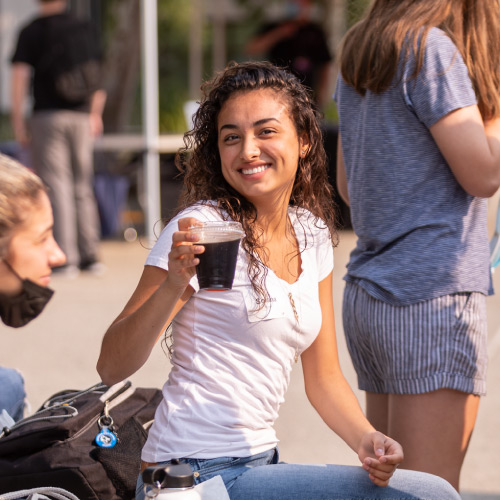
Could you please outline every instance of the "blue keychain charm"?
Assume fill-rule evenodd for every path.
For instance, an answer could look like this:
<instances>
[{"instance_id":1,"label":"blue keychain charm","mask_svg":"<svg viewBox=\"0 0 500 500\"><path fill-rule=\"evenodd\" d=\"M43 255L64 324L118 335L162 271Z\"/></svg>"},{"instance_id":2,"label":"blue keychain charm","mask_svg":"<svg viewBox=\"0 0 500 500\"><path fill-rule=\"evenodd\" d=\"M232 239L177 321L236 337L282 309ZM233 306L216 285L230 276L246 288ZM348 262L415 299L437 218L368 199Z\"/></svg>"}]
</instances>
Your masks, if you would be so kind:
<instances>
[{"instance_id":1,"label":"blue keychain charm","mask_svg":"<svg viewBox=\"0 0 500 500\"><path fill-rule=\"evenodd\" d=\"M96 437L95 441L98 446L104 448L111 448L115 446L117 442L117 438L115 434L108 429L107 427L103 427Z\"/></svg>"},{"instance_id":2,"label":"blue keychain charm","mask_svg":"<svg viewBox=\"0 0 500 500\"><path fill-rule=\"evenodd\" d=\"M106 404L105 409L105 415L101 416L98 421L98 424L101 430L100 431L95 438L96 445L103 448L111 448L115 446L118 440L117 436L112 430L113 420L109 414L108 409Z\"/></svg>"}]
</instances>

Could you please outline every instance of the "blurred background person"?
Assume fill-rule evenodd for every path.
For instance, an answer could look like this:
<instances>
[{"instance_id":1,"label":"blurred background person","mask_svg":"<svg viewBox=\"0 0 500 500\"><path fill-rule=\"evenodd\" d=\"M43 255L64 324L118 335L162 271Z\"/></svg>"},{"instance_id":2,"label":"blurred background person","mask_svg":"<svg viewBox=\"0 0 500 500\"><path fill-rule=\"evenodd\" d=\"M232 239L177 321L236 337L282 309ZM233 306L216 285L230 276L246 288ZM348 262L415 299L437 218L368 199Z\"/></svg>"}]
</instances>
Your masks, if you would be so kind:
<instances>
[{"instance_id":1,"label":"blurred background person","mask_svg":"<svg viewBox=\"0 0 500 500\"><path fill-rule=\"evenodd\" d=\"M50 202L45 188L41 180L28 169L16 161L4 155L0 155L0 315L2 322L8 326L16 328L22 327L39 315L52 296L53 292L49 287L52 268L65 264L65 256L55 241L52 234L53 220ZM22 375L15 369L0 367L0 414L4 409L12 419L17 420L23 417L25 400L24 381Z\"/></svg>"},{"instance_id":2,"label":"blurred background person","mask_svg":"<svg viewBox=\"0 0 500 500\"><path fill-rule=\"evenodd\" d=\"M98 274L104 272L104 265L99 262L98 249L100 234L98 213L93 188L93 138L102 133L102 113L107 94L100 87L100 63L101 55L97 34L89 24L67 14L67 0L39 0L39 16L21 30L12 59L12 101L11 120L16 141L31 148L32 166L48 187L54 215L54 237L67 256L67 264L56 271L69 277L75 277L81 269ZM33 75L33 110L28 126L24 115Z\"/></svg>"},{"instance_id":3,"label":"blurred background person","mask_svg":"<svg viewBox=\"0 0 500 500\"><path fill-rule=\"evenodd\" d=\"M266 23L255 36L250 39L245 47L246 54L252 57L264 57L275 65L287 67L300 79L302 83L313 90L316 102L321 110L330 98L330 70L333 59L327 41L326 35L321 25L313 20L313 12L314 2L310 0L291 0L286 5L287 17L281 21Z\"/></svg>"}]
</instances>

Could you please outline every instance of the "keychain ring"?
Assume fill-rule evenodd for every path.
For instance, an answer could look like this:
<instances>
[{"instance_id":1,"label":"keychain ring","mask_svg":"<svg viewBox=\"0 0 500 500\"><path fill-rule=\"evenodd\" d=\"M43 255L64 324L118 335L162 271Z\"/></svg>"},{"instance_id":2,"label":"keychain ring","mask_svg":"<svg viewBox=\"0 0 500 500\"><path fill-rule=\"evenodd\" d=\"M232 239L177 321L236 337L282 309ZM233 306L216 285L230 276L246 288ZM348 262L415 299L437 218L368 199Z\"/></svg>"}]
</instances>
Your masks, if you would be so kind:
<instances>
[{"instance_id":1,"label":"keychain ring","mask_svg":"<svg viewBox=\"0 0 500 500\"><path fill-rule=\"evenodd\" d=\"M111 416L107 415L104 415L99 418L98 423L99 427L108 427L112 426L113 422L113 420Z\"/></svg>"}]
</instances>

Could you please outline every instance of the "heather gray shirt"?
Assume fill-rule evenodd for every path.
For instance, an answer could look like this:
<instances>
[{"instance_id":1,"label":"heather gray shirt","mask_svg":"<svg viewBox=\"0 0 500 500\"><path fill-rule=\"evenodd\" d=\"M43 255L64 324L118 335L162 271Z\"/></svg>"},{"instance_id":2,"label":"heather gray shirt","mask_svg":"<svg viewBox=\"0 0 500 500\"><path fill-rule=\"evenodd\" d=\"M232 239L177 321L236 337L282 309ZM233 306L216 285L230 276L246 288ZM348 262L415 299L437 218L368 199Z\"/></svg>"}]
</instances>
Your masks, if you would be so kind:
<instances>
[{"instance_id":1,"label":"heather gray shirt","mask_svg":"<svg viewBox=\"0 0 500 500\"><path fill-rule=\"evenodd\" d=\"M409 79L416 62L413 53L405 66L399 69L404 73L401 82L379 95L368 92L363 98L339 78L334 98L338 104L340 130L349 192L353 228L359 238L351 255L345 280L359 284L376 298L397 305L406 305L456 292L475 291L488 294L492 292L486 219L487 201L467 194L457 182L429 132L429 128L449 112L477 103L467 69L455 45L441 30L433 28L428 35L423 66L417 78Z\"/></svg>"}]
</instances>

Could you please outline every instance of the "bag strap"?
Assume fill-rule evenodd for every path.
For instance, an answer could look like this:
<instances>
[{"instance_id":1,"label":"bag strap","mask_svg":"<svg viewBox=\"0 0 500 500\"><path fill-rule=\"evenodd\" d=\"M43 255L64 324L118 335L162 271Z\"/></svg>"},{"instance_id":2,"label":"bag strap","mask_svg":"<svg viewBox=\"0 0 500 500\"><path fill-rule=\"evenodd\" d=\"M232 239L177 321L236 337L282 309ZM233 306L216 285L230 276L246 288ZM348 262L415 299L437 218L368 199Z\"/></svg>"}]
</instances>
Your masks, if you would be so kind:
<instances>
[{"instance_id":1,"label":"bag strap","mask_svg":"<svg viewBox=\"0 0 500 500\"><path fill-rule=\"evenodd\" d=\"M72 493L64 489L55 487L40 487L37 488L22 490L4 494L0 494L0 500L15 500L19 499L38 500L46 500L44 499L53 500L81 500Z\"/></svg>"},{"instance_id":2,"label":"bag strap","mask_svg":"<svg viewBox=\"0 0 500 500\"><path fill-rule=\"evenodd\" d=\"M131 382L127 380L109 387L100 382L84 390L79 390L63 391L46 400L41 409L33 414L18 421L9 427L0 428L0 439L10 434L13 430L28 424L38 421L52 421L74 417L78 415L78 409L71 405L81 397L90 393L96 393L101 395L99 399L103 402L107 411L120 403L129 396L135 390L131 388ZM54 411L60 412L54 415Z\"/></svg>"},{"instance_id":3,"label":"bag strap","mask_svg":"<svg viewBox=\"0 0 500 500\"><path fill-rule=\"evenodd\" d=\"M120 382L109 387L109 388L99 399L104 403L110 403L114 400L120 396L122 396L122 399L120 399L120 402L128 397L133 390L129 391L132 384L128 379L124 381ZM126 394L125 397L121 395Z\"/></svg>"},{"instance_id":4,"label":"bag strap","mask_svg":"<svg viewBox=\"0 0 500 500\"><path fill-rule=\"evenodd\" d=\"M66 405L71 404L78 399L83 396L90 393L94 393L103 394L109 388L100 382L86 389L82 390L65 390L53 395L43 403L42 408L45 409L52 409L60 407Z\"/></svg>"}]
</instances>

